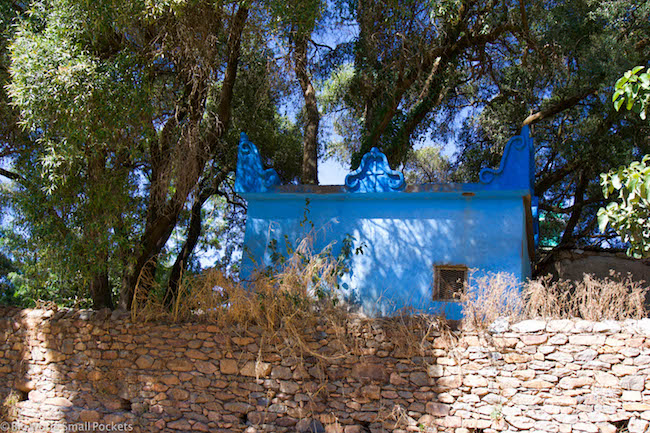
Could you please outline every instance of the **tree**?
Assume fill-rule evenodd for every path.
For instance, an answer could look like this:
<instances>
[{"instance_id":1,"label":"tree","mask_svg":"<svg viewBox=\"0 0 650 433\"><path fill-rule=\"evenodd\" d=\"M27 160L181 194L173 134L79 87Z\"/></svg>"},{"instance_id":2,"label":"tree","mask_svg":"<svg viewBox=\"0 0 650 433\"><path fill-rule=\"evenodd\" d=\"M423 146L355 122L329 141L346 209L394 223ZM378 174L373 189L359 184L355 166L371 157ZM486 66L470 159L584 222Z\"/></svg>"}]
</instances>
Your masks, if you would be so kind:
<instances>
[{"instance_id":1,"label":"tree","mask_svg":"<svg viewBox=\"0 0 650 433\"><path fill-rule=\"evenodd\" d=\"M318 108L317 93L311 71L313 52L313 43L312 36L322 19L325 2L321 0L292 0L292 1L268 2L271 23L273 29L279 36L287 52L286 62L295 76L298 83L304 104L301 115L301 122L303 131L302 150L302 160L300 181L304 184L318 184L319 129L321 116Z\"/></svg>"},{"instance_id":2,"label":"tree","mask_svg":"<svg viewBox=\"0 0 650 433\"><path fill-rule=\"evenodd\" d=\"M429 146L412 150L407 157L404 166L405 181L410 184L429 183L448 183L451 179L451 164L448 158L443 155L440 147Z\"/></svg>"},{"instance_id":3,"label":"tree","mask_svg":"<svg viewBox=\"0 0 650 433\"><path fill-rule=\"evenodd\" d=\"M151 293L150 281L157 280L165 289L158 295L173 299L185 273L198 271L200 250L217 245L232 251L235 246L211 235L205 224L219 234L238 233L243 204L231 190L239 132L244 129L259 147L265 164L275 167L286 182L315 183L323 112L342 138L340 143L326 142L325 150L355 168L363 154L376 145L386 154L392 167L402 167L413 181L473 181L482 167L498 165L505 143L524 124L532 125L537 148L537 195L541 197L542 241L555 248L620 242L613 232L597 233L595 210L605 202L597 175L650 153L647 122L621 116L608 101L609 86L621 72L646 61L650 53L650 4L630 0L537 2L410 1L265 1L163 0L155 2L40 0L33 3L9 1L1 4L0 65L0 176L9 181L1 193L3 209L11 214L2 224L20 286L40 293L56 290L71 303L90 289L96 307L110 306L119 288L121 306L129 307L135 288ZM453 166L442 154L439 143L459 143ZM349 38L335 41L331 35L349 29ZM280 113L299 113L295 122Z\"/></svg>"},{"instance_id":4,"label":"tree","mask_svg":"<svg viewBox=\"0 0 650 433\"><path fill-rule=\"evenodd\" d=\"M650 8L647 4L630 1L593 2L584 0L556 2L513 2L505 11L494 5L443 2L434 4L405 2L376 4L372 2L350 3L352 19L359 25L359 37L336 48L342 60L324 87L323 106L343 139L341 143L328 143L328 153L356 165L363 154L372 146L378 146L386 153L393 166L408 165L412 147L427 141L438 143L456 142L458 147L452 180L476 181L481 168L498 165L506 142L525 124L532 126L537 152L537 178L535 194L541 197L542 243L545 247L561 248L608 244L618 248L618 241L613 233L602 234L597 231L596 211L605 200L598 182L599 174L613 166L629 162L649 147L646 124L619 116L607 101L608 88L620 72L647 58L650 38Z\"/></svg>"},{"instance_id":5,"label":"tree","mask_svg":"<svg viewBox=\"0 0 650 433\"><path fill-rule=\"evenodd\" d=\"M300 150L303 145L298 127L278 114L278 108L284 94L288 93L287 84L280 81L281 72L270 57L259 48L264 46L258 36L249 35L242 48L241 68L238 74L237 83L233 91L232 116L232 126L226 134L224 141L230 143L238 143L239 131L246 131L250 139L259 144L267 166L272 166L285 181L293 181L301 170L301 157ZM228 181L231 177L237 160L234 145L227 157L221 160L227 162L222 170L217 165L206 171L200 182L191 207L185 240L171 268L166 297L170 304L176 296L181 277L187 270L192 259L192 255L203 234L203 220L205 216L205 205L211 198L218 197L230 203L225 219L237 218L234 215L244 206L236 200L232 188L228 188Z\"/></svg>"},{"instance_id":6,"label":"tree","mask_svg":"<svg viewBox=\"0 0 650 433\"><path fill-rule=\"evenodd\" d=\"M441 126L441 137L460 137L456 176L473 181L481 168L498 164L505 143L524 124L531 124L536 147L537 175L535 194L540 197L541 242L544 247L555 249L606 245L621 246L614 232L600 233L597 228L597 210L605 202L599 182L599 175L613 166L627 164L649 150L647 124L619 115L608 100L611 86L621 72L648 58L648 45L637 43L650 37L650 10L647 4L623 1L600 2L570 1L530 3L524 9L527 24L517 38L512 38L490 54L488 63L476 66L488 70L476 81L471 81L457 89L457 98L448 105L450 109L447 116L441 116L441 121L449 125L459 112L467 114L460 134Z\"/></svg>"},{"instance_id":7,"label":"tree","mask_svg":"<svg viewBox=\"0 0 650 433\"><path fill-rule=\"evenodd\" d=\"M616 195L617 200L598 210L598 221L600 230L604 232L609 223L619 236L628 244L627 254L639 258L650 256L650 189L650 155L645 155L641 161L634 161L627 167L623 166L609 172L601 174L601 182L604 198ZM616 91L613 96L614 107L617 111L623 106L639 115L641 119L646 120L648 107L650 106L650 75L646 72L640 73L645 67L639 66L627 72L616 83Z\"/></svg>"},{"instance_id":8,"label":"tree","mask_svg":"<svg viewBox=\"0 0 650 433\"><path fill-rule=\"evenodd\" d=\"M153 4L117 4L113 2L79 2L75 0L54 0L35 3L13 41L10 93L25 125L38 142L30 151L21 150L15 164L22 178L12 204L25 211L20 221L30 234L30 247L46 253L49 267L66 275L78 275L78 287L90 284L95 307L110 306L110 287L120 279L120 305L128 309L136 286L142 275L155 275L160 257L190 198L194 197L193 216L178 266L182 267L192 250L201 225L196 216L206 199L216 193L234 166L237 142L227 142L243 39L249 36L245 31L250 12L244 3L164 1Z\"/></svg>"},{"instance_id":9,"label":"tree","mask_svg":"<svg viewBox=\"0 0 650 433\"><path fill-rule=\"evenodd\" d=\"M338 124L347 128L341 132L345 146L352 154L351 167L356 167L363 155L373 147L379 147L385 154L393 167L404 163L414 143L420 140L435 119L436 111L447 102L457 86L465 79L463 67L476 61L476 57L485 53L488 47L505 39L517 29L517 17L506 4L499 7L497 2L448 1L431 3L415 1L399 1L377 2L362 0L346 3L359 29L359 35L351 42L338 47L340 52L349 54L344 60L352 64L352 75L342 84L346 86L346 92L338 92L343 98L342 103L334 104L345 108L340 111Z\"/></svg>"},{"instance_id":10,"label":"tree","mask_svg":"<svg viewBox=\"0 0 650 433\"><path fill-rule=\"evenodd\" d=\"M13 36L15 29L13 25L16 20L23 16L29 2L21 2L12 1L0 3L0 159L4 159L9 158L15 154L19 142L22 143L29 142L29 138L20 127L18 120L20 115L17 110L11 106L10 99L6 91L6 86L9 81L9 70L10 60L8 47ZM13 180L18 180L18 175L10 171L5 167L0 166L0 176ZM14 142L15 146L9 145Z\"/></svg>"}]
</instances>

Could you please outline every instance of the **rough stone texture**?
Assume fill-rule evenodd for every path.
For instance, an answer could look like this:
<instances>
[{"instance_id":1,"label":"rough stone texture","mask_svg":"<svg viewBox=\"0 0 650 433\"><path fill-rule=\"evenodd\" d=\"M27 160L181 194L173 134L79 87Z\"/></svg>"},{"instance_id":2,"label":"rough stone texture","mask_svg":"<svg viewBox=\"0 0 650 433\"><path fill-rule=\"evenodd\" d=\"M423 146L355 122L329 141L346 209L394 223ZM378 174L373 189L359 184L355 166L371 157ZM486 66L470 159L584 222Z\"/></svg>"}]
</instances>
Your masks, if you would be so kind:
<instances>
[{"instance_id":1,"label":"rough stone texture","mask_svg":"<svg viewBox=\"0 0 650 433\"><path fill-rule=\"evenodd\" d=\"M575 281L583 281L586 274L590 274L599 279L609 278L612 271L623 276L628 276L634 281L642 283L650 281L650 267L647 260L630 258L623 252L614 253L610 252L582 250L576 249L574 250L561 250L556 253L552 261L545 263L538 271L540 275L552 274L554 280L561 279ZM647 300L650 306L650 295Z\"/></svg>"},{"instance_id":2,"label":"rough stone texture","mask_svg":"<svg viewBox=\"0 0 650 433\"><path fill-rule=\"evenodd\" d=\"M557 320L524 322L498 328L491 337L472 332L456 332L450 340L432 331L419 348L404 349L402 336L390 337L380 321L351 320L344 324L352 351L336 357L340 330L329 329L324 323L304 331L304 351L294 344L267 334L257 327L222 329L208 323L131 323L128 315L107 312L0 309L0 402L13 401L4 417L32 429L78 423L128 424L136 432L280 432L375 433L384 432L495 433L500 431L613 433L623 425L632 433L650 432L650 330L649 321L599 322Z\"/></svg>"}]
</instances>

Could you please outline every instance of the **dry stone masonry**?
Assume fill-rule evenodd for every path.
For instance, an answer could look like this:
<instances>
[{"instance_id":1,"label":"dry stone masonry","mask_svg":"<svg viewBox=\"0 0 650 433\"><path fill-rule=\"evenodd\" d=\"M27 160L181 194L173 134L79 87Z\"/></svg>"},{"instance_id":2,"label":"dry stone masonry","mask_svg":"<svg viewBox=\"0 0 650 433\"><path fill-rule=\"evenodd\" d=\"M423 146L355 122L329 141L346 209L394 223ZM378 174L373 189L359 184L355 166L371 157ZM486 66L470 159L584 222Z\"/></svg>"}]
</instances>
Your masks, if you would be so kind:
<instances>
[{"instance_id":1,"label":"dry stone masonry","mask_svg":"<svg viewBox=\"0 0 650 433\"><path fill-rule=\"evenodd\" d=\"M406 432L493 433L502 431L572 433L650 432L650 319L621 322L590 322L578 320L530 320L511 325L504 321L495 323L491 332L431 333L414 348L404 344L405 336L387 331L387 322L351 320L339 328L323 324L304 330L303 345L286 337L271 336L256 327L224 329L208 323L132 323L128 316L107 312L0 309L0 393L5 419L26 426L47 423L125 424L135 432L209 431L214 432Z\"/></svg>"}]
</instances>

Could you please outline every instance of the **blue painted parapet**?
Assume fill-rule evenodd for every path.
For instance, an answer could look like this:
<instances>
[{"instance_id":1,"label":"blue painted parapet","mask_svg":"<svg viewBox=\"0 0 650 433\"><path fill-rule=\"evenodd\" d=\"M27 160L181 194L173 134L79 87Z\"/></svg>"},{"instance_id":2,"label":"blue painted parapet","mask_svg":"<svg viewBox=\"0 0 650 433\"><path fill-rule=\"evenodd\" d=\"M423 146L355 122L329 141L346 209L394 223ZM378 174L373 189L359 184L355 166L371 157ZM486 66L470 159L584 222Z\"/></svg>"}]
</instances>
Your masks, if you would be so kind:
<instances>
[{"instance_id":1,"label":"blue painted parapet","mask_svg":"<svg viewBox=\"0 0 650 433\"><path fill-rule=\"evenodd\" d=\"M268 169L264 170L258 150L254 144L249 140L246 134L242 132L238 149L238 155L235 185L235 191L239 193L256 193L268 191L270 187L281 184L277 172L273 169Z\"/></svg>"},{"instance_id":2,"label":"blue painted parapet","mask_svg":"<svg viewBox=\"0 0 650 433\"><path fill-rule=\"evenodd\" d=\"M246 252L242 261L241 276L244 280L252 278L256 269L271 264L270 244L285 245L285 238L295 245L306 236L310 235L316 252L335 242L332 254L336 256L346 238L355 238L355 247L363 245L363 254L353 255L349 264L350 272L341 279L345 298L357 300L368 314L389 314L402 307L412 307L433 313L442 313L451 319L459 319L462 313L459 302L453 299L454 278L465 275L467 270L474 270L477 276L490 272L508 272L523 280L531 276L530 258L534 255L537 235L536 220L537 201L533 195L534 173L534 151L527 127L508 142L499 168L481 170L479 183L405 185L402 173L392 170L383 154L374 148L364 156L358 169L349 174L341 186L279 185L275 172L263 169L257 148L243 135L240 141L236 188L249 203L244 243ZM308 232L310 225L304 223L307 214L315 230Z\"/></svg>"},{"instance_id":3,"label":"blue painted parapet","mask_svg":"<svg viewBox=\"0 0 650 433\"><path fill-rule=\"evenodd\" d=\"M404 190L405 184L403 173L390 169L386 156L375 147L373 147L370 152L364 155L358 169L347 175L345 179L345 184L350 192L359 192L363 193L370 192L392 192Z\"/></svg>"},{"instance_id":4,"label":"blue painted parapet","mask_svg":"<svg viewBox=\"0 0 650 433\"><path fill-rule=\"evenodd\" d=\"M506 145L499 168L497 170L488 168L481 170L479 177L481 183L499 189L528 190L532 196L534 192L534 178L535 174L534 149L533 141L529 134L529 127L525 125L522 129L521 134L510 139Z\"/></svg>"}]
</instances>

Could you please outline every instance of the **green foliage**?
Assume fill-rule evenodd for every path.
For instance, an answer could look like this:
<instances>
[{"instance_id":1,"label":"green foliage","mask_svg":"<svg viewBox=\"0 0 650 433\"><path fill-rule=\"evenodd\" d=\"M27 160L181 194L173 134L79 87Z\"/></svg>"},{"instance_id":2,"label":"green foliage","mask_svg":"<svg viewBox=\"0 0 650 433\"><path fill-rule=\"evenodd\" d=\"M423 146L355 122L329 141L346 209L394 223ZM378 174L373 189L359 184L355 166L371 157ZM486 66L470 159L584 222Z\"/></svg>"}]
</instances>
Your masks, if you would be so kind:
<instances>
[{"instance_id":1,"label":"green foliage","mask_svg":"<svg viewBox=\"0 0 650 433\"><path fill-rule=\"evenodd\" d=\"M20 304L17 294L11 281L11 277L15 272L17 270L14 264L7 256L0 252L0 305L5 305Z\"/></svg>"},{"instance_id":2,"label":"green foliage","mask_svg":"<svg viewBox=\"0 0 650 433\"><path fill-rule=\"evenodd\" d=\"M505 2L502 7L460 0L433 2L387 0L383 2L259 1L174 0L123 2L108 0L40 0L32 2L0 2L0 167L11 182L2 183L0 207L11 216L2 220L4 261L0 262L0 284L11 299L42 298L68 304L87 301L90 284L106 276L112 291L127 284L142 256L158 270L155 279L163 285L171 264L190 236L191 208L201 202L198 250L182 259L190 273L199 272L207 251L222 251L220 263L234 270L243 224L243 210L231 187L239 133L244 130L258 146L265 165L275 167L285 182L295 182L301 169L303 128L307 123L292 64L298 44L306 51L306 69L318 91L318 105L334 126L324 153L354 166L372 145L382 149L393 166L403 166L410 182L473 181L483 167L498 165L506 140L518 132L524 116L542 113L534 125L538 175L536 193L541 196L542 240L546 245L602 243L596 232L596 210L605 202L597 175L650 152L647 129L648 74L637 67L618 81L613 105L604 96L621 72L647 61L650 36L650 3L630 0ZM237 57L237 73L228 110L223 111L225 80L230 56ZM229 37L238 12L247 9L238 52L230 52ZM439 148L421 144L458 142L455 168ZM353 240L346 238L341 246L345 256L354 255ZM627 118L616 113L622 105L641 115ZM621 187L606 194L632 194L621 176ZM612 230L605 234L616 244Z\"/></svg>"},{"instance_id":3,"label":"green foliage","mask_svg":"<svg viewBox=\"0 0 650 433\"><path fill-rule=\"evenodd\" d=\"M34 140L27 149L20 149L12 168L23 177L9 197L11 205L17 210L13 225L21 236L14 239L14 248L24 267L19 290L32 292L41 299L47 292L51 298L71 299L70 292L82 297L88 293L88 285L97 275L108 274L115 284L119 280L121 270L133 245L143 211L138 172L132 169L146 156L143 144L155 137L155 129L145 121L151 114L149 87L143 77L143 62L132 52L109 40L112 30L105 25L117 13L101 1L88 8L78 2L66 0L35 2L26 18L20 22L10 48L11 60L11 81L7 88L13 104L19 111L22 125Z\"/></svg>"},{"instance_id":4,"label":"green foliage","mask_svg":"<svg viewBox=\"0 0 650 433\"><path fill-rule=\"evenodd\" d=\"M641 161L634 161L627 167L623 166L609 172L601 174L601 184L605 198L613 197L617 200L598 210L598 222L600 230L605 233L608 223L614 229L629 246L627 250L628 255L638 258L650 256L650 155L645 155ZM623 75L616 83L616 90L612 98L614 106L617 111L625 104L626 109L638 114L645 121L650 99L650 75L646 73L639 73L645 68L638 66Z\"/></svg>"},{"instance_id":5,"label":"green foliage","mask_svg":"<svg viewBox=\"0 0 650 433\"><path fill-rule=\"evenodd\" d=\"M618 111L625 102L626 109L639 114L640 118L644 120L646 119L648 108L650 105L650 74L647 72L640 72L645 68L642 66L638 66L633 69L625 73L616 83L616 90L612 98L615 109Z\"/></svg>"},{"instance_id":6,"label":"green foliage","mask_svg":"<svg viewBox=\"0 0 650 433\"><path fill-rule=\"evenodd\" d=\"M442 147L433 146L428 146L410 151L404 165L404 173L406 182L411 184L426 183L443 183L451 181L451 163L448 157L442 154Z\"/></svg>"},{"instance_id":7,"label":"green foliage","mask_svg":"<svg viewBox=\"0 0 650 433\"><path fill-rule=\"evenodd\" d=\"M129 2L66 0L42 0L33 3L21 18L5 15L14 30L7 38L8 49L2 51L10 77L7 90L15 108L13 126L19 122L29 138L25 143L0 137L0 144L11 143L16 157L10 163L13 172L20 174L3 197L16 216L6 225L12 233L10 248L21 271L17 282L22 293L66 300L88 296L88 285L106 276L113 291L126 283L125 275L145 248L143 238L154 226L157 215L175 209L158 219L177 222L177 230L162 230L156 245L157 280L164 279L185 237L193 193L206 184L220 200L207 200L202 213L207 226L198 244L202 251L225 251L220 260L229 267L243 223L240 210L234 204L230 175L217 186L211 179L234 168L239 131L245 130L260 146L265 162L272 164L285 180L294 180L300 169L300 129L281 115L279 108L289 92L261 30L267 23L262 10L255 17L255 26L244 32L231 111L231 128L219 136L221 92L223 84L228 32L235 3L204 1ZM186 265L195 272L199 269L201 253L190 256Z\"/></svg>"},{"instance_id":8,"label":"green foliage","mask_svg":"<svg viewBox=\"0 0 650 433\"><path fill-rule=\"evenodd\" d=\"M302 161L301 149L302 145L301 131L298 125L279 113L278 107L282 105L285 98L290 92L290 84L284 78L282 71L262 48L265 42L256 37L247 42L241 59L241 67L238 73L233 106L232 125L224 141L231 143L238 143L240 131L245 131L252 142L258 145L265 166L274 168L284 182L292 182L299 174ZM236 156L236 147L232 146L230 158L234 162Z\"/></svg>"},{"instance_id":9,"label":"green foliage","mask_svg":"<svg viewBox=\"0 0 650 433\"><path fill-rule=\"evenodd\" d=\"M597 210L606 203L599 182L600 174L620 165L627 165L650 150L646 125L638 118L625 117L617 113L610 101L612 86L624 71L647 61L649 45L638 45L650 36L650 4L631 0L591 1L571 1L526 3L527 28L522 26L525 37L509 38L505 47L497 45L485 52L487 65L465 68L468 74L432 127L434 138L441 141L456 140L460 143L453 178L464 181L477 181L481 168L498 166L505 145L511 136L518 134L524 121L530 122L536 153L536 179L535 194L540 197L540 213L546 216L540 223L540 241L542 245L565 248L590 246L620 247L620 241L614 232L600 233L597 224ZM460 118L464 123L460 131L452 125Z\"/></svg>"},{"instance_id":10,"label":"green foliage","mask_svg":"<svg viewBox=\"0 0 650 433\"><path fill-rule=\"evenodd\" d=\"M621 236L623 241L630 245L627 251L628 255L638 258L650 255L650 208L650 155L646 155L641 161L634 161L627 167L621 167L608 173L601 174L601 183L605 198L615 198L619 201L612 202L598 211L598 221L600 230L604 232L608 224Z\"/></svg>"}]
</instances>

